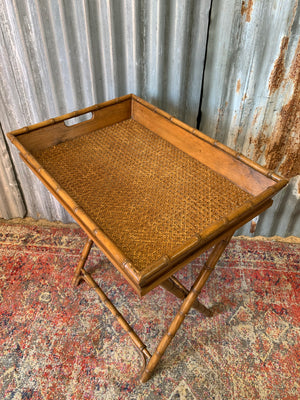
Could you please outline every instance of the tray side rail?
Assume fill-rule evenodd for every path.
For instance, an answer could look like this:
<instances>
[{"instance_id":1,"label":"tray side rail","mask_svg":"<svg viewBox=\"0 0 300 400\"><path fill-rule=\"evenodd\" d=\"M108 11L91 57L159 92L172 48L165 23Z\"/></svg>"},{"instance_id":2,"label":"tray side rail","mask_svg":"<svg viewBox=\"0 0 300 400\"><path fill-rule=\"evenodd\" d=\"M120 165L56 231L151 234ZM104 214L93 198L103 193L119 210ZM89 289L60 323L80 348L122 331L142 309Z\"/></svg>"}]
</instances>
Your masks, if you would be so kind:
<instances>
[{"instance_id":1,"label":"tray side rail","mask_svg":"<svg viewBox=\"0 0 300 400\"><path fill-rule=\"evenodd\" d=\"M289 182L272 171L263 167L237 152L204 134L198 130L189 126L162 110L141 99L137 96L133 96L132 115L135 120L154 132L161 137L218 173L222 175L249 193L256 196L269 187L279 182L284 182L283 186Z\"/></svg>"},{"instance_id":2,"label":"tray side rail","mask_svg":"<svg viewBox=\"0 0 300 400\"><path fill-rule=\"evenodd\" d=\"M128 95L100 104L99 104L76 111L36 124L8 133L7 136L13 143L20 142L27 151L33 154L71 139L87 134L91 132L122 121L131 118L132 99L132 95ZM89 119L69 126L68 122L75 118L84 116L88 114L92 115Z\"/></svg>"}]
</instances>

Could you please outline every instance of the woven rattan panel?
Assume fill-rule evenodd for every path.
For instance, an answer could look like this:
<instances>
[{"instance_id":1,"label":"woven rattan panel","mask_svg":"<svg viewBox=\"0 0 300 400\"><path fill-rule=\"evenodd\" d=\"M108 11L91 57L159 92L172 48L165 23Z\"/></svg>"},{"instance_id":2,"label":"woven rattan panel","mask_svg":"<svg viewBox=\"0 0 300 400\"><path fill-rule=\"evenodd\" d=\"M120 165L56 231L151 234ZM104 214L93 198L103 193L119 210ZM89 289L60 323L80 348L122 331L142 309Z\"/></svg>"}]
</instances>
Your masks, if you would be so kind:
<instances>
[{"instance_id":1,"label":"woven rattan panel","mask_svg":"<svg viewBox=\"0 0 300 400\"><path fill-rule=\"evenodd\" d=\"M136 270L141 271L152 262L158 259L202 230L231 212L253 197L222 176L216 173L172 145L134 120L130 119L74 139L45 150L35 155L40 164L48 171L76 202L115 243L134 264Z\"/></svg>"}]
</instances>

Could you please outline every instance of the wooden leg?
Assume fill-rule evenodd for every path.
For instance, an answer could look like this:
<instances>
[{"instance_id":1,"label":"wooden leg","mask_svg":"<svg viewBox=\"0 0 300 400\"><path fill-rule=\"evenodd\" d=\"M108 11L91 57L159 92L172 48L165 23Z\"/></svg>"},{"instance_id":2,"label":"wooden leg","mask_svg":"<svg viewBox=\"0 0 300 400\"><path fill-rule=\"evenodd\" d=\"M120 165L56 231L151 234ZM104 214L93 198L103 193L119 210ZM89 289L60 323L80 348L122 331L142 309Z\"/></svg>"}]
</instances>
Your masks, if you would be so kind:
<instances>
[{"instance_id":1,"label":"wooden leg","mask_svg":"<svg viewBox=\"0 0 300 400\"><path fill-rule=\"evenodd\" d=\"M179 281L173 276L172 276L162 283L161 286L165 289L173 294L180 299L184 299L188 296L189 292L189 290ZM202 304L196 299L192 305L192 307L208 317L212 317L214 313Z\"/></svg>"},{"instance_id":2,"label":"wooden leg","mask_svg":"<svg viewBox=\"0 0 300 400\"><path fill-rule=\"evenodd\" d=\"M88 274L83 268L81 272L82 273L82 277L89 286L94 289L104 304L114 316L124 330L126 331L136 347L143 358L143 370L146 366L146 361L151 358L151 355L147 349L146 345L142 341L139 337L127 322L123 316L111 302L106 295L99 286L89 273Z\"/></svg>"},{"instance_id":3,"label":"wooden leg","mask_svg":"<svg viewBox=\"0 0 300 400\"><path fill-rule=\"evenodd\" d=\"M90 239L88 239L84 247L79 261L76 268L73 279L73 282L72 282L74 286L77 286L82 278L81 273L82 270L84 266L90 251L93 244L93 241Z\"/></svg>"},{"instance_id":4,"label":"wooden leg","mask_svg":"<svg viewBox=\"0 0 300 400\"><path fill-rule=\"evenodd\" d=\"M131 339L142 357L143 363L143 371L146 366L147 360L151 358L151 355L147 349L146 345L142 341L139 337L130 326L122 315L117 309L110 301L106 295L98 285L89 273L85 271L84 266L94 241L88 239L84 247L79 261L74 274L73 281L73 285L78 285L80 280L83 279L90 287L94 289L107 308L108 308L120 324L124 330L128 333Z\"/></svg>"},{"instance_id":5,"label":"wooden leg","mask_svg":"<svg viewBox=\"0 0 300 400\"><path fill-rule=\"evenodd\" d=\"M141 377L141 382L146 382L151 376L155 368L172 340L187 314L197 298L200 292L210 275L230 240L232 235L216 244L207 261L198 276L189 293L183 302L178 312L170 325L168 330L161 340L155 352L150 359Z\"/></svg>"}]
</instances>

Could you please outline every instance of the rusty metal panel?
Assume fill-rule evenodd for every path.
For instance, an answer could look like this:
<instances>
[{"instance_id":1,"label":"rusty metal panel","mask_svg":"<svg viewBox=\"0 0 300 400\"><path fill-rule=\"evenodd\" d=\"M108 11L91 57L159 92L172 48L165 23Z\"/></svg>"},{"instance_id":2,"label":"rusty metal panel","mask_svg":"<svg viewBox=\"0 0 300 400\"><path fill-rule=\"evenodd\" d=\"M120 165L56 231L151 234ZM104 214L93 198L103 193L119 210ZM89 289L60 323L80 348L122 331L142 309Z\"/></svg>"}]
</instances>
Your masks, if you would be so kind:
<instances>
[{"instance_id":1,"label":"rusty metal panel","mask_svg":"<svg viewBox=\"0 0 300 400\"><path fill-rule=\"evenodd\" d=\"M299 187L300 161L300 34L300 8L298 0L272 0L267 2L256 0L225 0L221 2L213 1L203 90L201 130L254 160L288 178L292 178L289 186L275 198L274 206L259 218L256 234L289 236L293 234L300 236ZM249 225L238 233L249 234Z\"/></svg>"},{"instance_id":2,"label":"rusty metal panel","mask_svg":"<svg viewBox=\"0 0 300 400\"><path fill-rule=\"evenodd\" d=\"M81 108L132 92L161 107L188 123L196 126L202 80L209 12L211 0L60 0L22 1L0 0L0 84L1 88L0 105L1 122L5 133L9 131ZM11 146L11 153L29 217L68 222L72 220L20 160L15 149Z\"/></svg>"}]
</instances>

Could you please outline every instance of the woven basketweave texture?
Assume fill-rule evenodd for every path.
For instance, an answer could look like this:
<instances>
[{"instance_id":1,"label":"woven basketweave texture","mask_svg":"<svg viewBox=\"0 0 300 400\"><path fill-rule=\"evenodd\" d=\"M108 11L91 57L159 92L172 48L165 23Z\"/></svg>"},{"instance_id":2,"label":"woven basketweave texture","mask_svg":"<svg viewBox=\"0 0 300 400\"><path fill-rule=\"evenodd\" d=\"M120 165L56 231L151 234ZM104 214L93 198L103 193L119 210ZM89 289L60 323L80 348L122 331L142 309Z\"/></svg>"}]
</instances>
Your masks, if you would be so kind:
<instances>
[{"instance_id":1,"label":"woven basketweave texture","mask_svg":"<svg viewBox=\"0 0 300 400\"><path fill-rule=\"evenodd\" d=\"M136 270L141 273L151 263L184 243L194 235L230 213L252 197L233 183L180 150L133 119L129 119L60 144L42 151L34 155L40 163L81 208L90 216L99 227L123 252L133 263Z\"/></svg>"}]
</instances>

